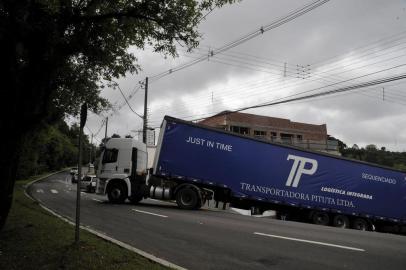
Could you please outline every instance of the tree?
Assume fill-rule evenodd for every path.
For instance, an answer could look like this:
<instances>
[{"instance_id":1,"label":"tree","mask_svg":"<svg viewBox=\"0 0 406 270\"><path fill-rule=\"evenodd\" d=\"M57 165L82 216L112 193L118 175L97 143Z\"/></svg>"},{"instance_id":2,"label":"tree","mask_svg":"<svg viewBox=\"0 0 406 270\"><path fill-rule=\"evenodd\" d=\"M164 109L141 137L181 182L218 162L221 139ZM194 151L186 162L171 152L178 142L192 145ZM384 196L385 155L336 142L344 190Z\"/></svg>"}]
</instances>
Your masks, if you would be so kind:
<instances>
[{"instance_id":1,"label":"tree","mask_svg":"<svg viewBox=\"0 0 406 270\"><path fill-rule=\"evenodd\" d=\"M370 145L366 145L365 149L369 151L377 151L377 149L378 149L376 145L372 144L368 144Z\"/></svg>"},{"instance_id":2,"label":"tree","mask_svg":"<svg viewBox=\"0 0 406 270\"><path fill-rule=\"evenodd\" d=\"M7 143L2 143L0 162L0 168L2 175L0 182L0 229L3 227L12 201L12 194L20 152L26 136L37 129L43 123L48 123L62 118L67 114L76 116L82 103L87 102L90 110L96 112L108 106L108 102L99 96L101 89L112 84L114 79L139 70L136 57L127 49L131 46L142 50L147 44L157 52L166 55L176 56L176 44L183 44L190 49L198 45L199 37L197 26L207 12L236 0L125 0L119 1L97 0L0 0L0 57L1 61L0 72L3 91L1 91L0 126L3 133L7 133Z\"/></svg>"},{"instance_id":3,"label":"tree","mask_svg":"<svg viewBox=\"0 0 406 270\"><path fill-rule=\"evenodd\" d=\"M78 128L76 124L69 128L65 122L61 120L53 125L50 125L43 128L38 132L32 133L25 142L22 148L17 174L17 179L25 178L31 175L35 175L46 171L59 169L76 164L78 151L77 147L78 141ZM84 136L84 145L88 144L88 140L87 136Z\"/></svg>"}]
</instances>

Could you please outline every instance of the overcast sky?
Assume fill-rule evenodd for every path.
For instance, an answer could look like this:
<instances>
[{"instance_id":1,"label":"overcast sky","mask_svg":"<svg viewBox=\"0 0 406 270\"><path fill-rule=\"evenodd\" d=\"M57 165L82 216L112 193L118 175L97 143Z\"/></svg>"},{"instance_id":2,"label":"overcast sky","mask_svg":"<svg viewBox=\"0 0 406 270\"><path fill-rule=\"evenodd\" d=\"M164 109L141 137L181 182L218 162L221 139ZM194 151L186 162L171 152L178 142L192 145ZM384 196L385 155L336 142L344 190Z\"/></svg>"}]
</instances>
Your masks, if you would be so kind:
<instances>
[{"instance_id":1,"label":"overcast sky","mask_svg":"<svg viewBox=\"0 0 406 270\"><path fill-rule=\"evenodd\" d=\"M188 68L173 73L149 83L149 126L158 128L165 114L188 120L204 117L227 109L231 110L262 103L306 91L313 93L331 90L406 73L406 18L406 0L331 0L325 4L283 25L268 31L235 47ZM285 118L295 121L317 124L327 124L328 134L343 140L348 146L374 144L398 151L406 151L406 79L321 98L244 111L250 113ZM117 81L127 97L132 94L142 80L191 61L261 28L312 1L256 0L246 0L239 3L221 8L210 13L199 27L202 37L199 48L188 54L179 46L179 59L166 58L147 49L143 51L133 50L143 70L138 75L130 75ZM119 110L109 114L108 136L114 133L136 135L135 131L142 129L142 121L125 105ZM128 100L136 112L143 114L144 91L140 90ZM118 90L106 89L102 94L114 104L121 105L124 101ZM87 127L94 132L98 131L103 118L90 114ZM97 136L99 141L104 136L104 128Z\"/></svg>"}]
</instances>

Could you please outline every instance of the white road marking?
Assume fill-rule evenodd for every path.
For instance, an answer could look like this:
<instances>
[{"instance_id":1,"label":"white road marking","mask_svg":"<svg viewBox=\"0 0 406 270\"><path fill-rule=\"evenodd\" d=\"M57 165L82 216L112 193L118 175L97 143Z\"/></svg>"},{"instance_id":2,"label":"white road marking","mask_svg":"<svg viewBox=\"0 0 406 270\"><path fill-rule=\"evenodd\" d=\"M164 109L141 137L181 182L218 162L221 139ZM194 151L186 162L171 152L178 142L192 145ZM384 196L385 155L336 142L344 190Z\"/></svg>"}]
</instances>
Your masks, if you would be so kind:
<instances>
[{"instance_id":1,"label":"white road marking","mask_svg":"<svg viewBox=\"0 0 406 270\"><path fill-rule=\"evenodd\" d=\"M103 202L103 201L98 199L92 198L92 200L99 202Z\"/></svg>"},{"instance_id":2,"label":"white road marking","mask_svg":"<svg viewBox=\"0 0 406 270\"><path fill-rule=\"evenodd\" d=\"M366 250L362 249L353 247L338 245L329 243L314 241L296 238L287 237L269 234L262 233L258 232L254 232L255 235L267 236L268 237L277 238L281 239L307 243L319 245L334 247L338 248L351 250L364 252Z\"/></svg>"},{"instance_id":3,"label":"white road marking","mask_svg":"<svg viewBox=\"0 0 406 270\"><path fill-rule=\"evenodd\" d=\"M58 192L58 191L54 189L49 190L52 192L50 193L57 194Z\"/></svg>"},{"instance_id":4,"label":"white road marking","mask_svg":"<svg viewBox=\"0 0 406 270\"><path fill-rule=\"evenodd\" d=\"M150 212L140 210L134 209L132 209L133 211L146 214L157 216L165 218L169 217L167 216L158 214Z\"/></svg>"},{"instance_id":5,"label":"white road marking","mask_svg":"<svg viewBox=\"0 0 406 270\"><path fill-rule=\"evenodd\" d=\"M37 189L36 192L39 193L44 193L43 189Z\"/></svg>"}]
</instances>

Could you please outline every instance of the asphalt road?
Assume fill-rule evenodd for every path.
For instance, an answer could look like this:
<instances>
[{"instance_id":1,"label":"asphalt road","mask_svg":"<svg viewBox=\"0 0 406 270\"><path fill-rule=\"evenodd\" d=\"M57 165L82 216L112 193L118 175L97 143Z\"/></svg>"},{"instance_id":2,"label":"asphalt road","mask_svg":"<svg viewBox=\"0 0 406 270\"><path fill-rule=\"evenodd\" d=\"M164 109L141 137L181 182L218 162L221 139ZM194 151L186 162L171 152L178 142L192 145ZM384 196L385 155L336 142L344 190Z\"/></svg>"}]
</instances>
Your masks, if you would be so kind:
<instances>
[{"instance_id":1,"label":"asphalt road","mask_svg":"<svg viewBox=\"0 0 406 270\"><path fill-rule=\"evenodd\" d=\"M371 232L366 232L264 218L258 218L214 210L189 211L177 209L174 204L150 200L146 200L137 205L128 204L114 205L107 202L107 198L93 194L82 193L81 208L81 220L82 224L128 244L183 267L190 269L334 269L402 269L406 269L406 236ZM70 183L70 174L60 173L30 186L28 192L35 198L54 211L73 220L75 215L76 186Z\"/></svg>"}]
</instances>

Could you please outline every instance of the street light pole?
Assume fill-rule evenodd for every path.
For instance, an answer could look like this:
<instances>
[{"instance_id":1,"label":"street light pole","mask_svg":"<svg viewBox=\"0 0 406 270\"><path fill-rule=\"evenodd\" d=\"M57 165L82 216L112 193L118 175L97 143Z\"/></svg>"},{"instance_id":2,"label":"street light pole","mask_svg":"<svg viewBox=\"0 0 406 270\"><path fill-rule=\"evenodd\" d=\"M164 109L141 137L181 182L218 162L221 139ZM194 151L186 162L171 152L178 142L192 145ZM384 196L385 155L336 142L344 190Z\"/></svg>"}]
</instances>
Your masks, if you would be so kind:
<instances>
[{"instance_id":1,"label":"street light pole","mask_svg":"<svg viewBox=\"0 0 406 270\"><path fill-rule=\"evenodd\" d=\"M146 139L147 125L147 107L148 89L148 77L146 77L145 82L145 90L144 103L144 107L143 124L143 143L146 143Z\"/></svg>"},{"instance_id":2,"label":"street light pole","mask_svg":"<svg viewBox=\"0 0 406 270\"><path fill-rule=\"evenodd\" d=\"M106 124L105 129L105 141L107 139L107 135L108 125L108 117L106 117L106 121L105 126Z\"/></svg>"},{"instance_id":3,"label":"street light pole","mask_svg":"<svg viewBox=\"0 0 406 270\"><path fill-rule=\"evenodd\" d=\"M87 116L87 103L85 103L81 106L80 123L79 138L78 169L78 174L77 189L76 206L76 210L75 231L75 244L79 244L79 240L80 218L80 189L82 170L82 139L83 129L85 125Z\"/></svg>"}]
</instances>

